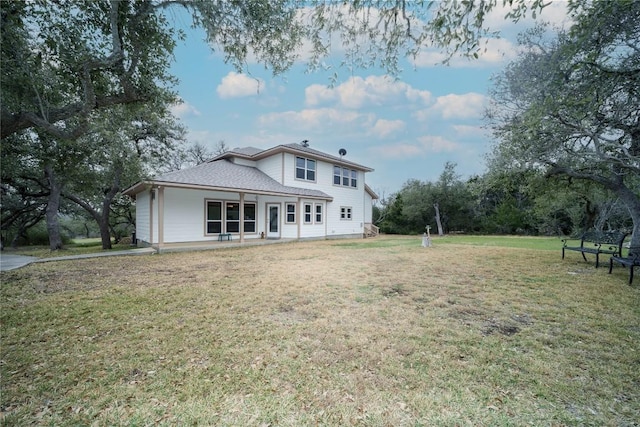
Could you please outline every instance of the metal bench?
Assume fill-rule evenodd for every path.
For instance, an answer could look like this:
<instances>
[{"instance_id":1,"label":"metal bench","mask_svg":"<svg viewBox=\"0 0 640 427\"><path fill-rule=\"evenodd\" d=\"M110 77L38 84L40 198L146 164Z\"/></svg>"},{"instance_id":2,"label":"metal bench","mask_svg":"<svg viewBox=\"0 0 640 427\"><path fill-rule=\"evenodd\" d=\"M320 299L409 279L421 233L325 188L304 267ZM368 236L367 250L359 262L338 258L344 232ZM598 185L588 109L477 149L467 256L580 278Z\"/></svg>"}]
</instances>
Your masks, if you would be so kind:
<instances>
[{"instance_id":1,"label":"metal bench","mask_svg":"<svg viewBox=\"0 0 640 427\"><path fill-rule=\"evenodd\" d=\"M614 261L626 267L630 267L629 284L630 286L633 281L634 272L634 268L640 266L640 246L632 246L629 248L628 257L617 256L613 256L610 258L609 273L611 275L614 263Z\"/></svg>"},{"instance_id":2,"label":"metal bench","mask_svg":"<svg viewBox=\"0 0 640 427\"><path fill-rule=\"evenodd\" d=\"M232 239L232 234L230 233L222 233L218 235L218 241L223 241L225 237L227 239L225 240L231 241Z\"/></svg>"},{"instance_id":3,"label":"metal bench","mask_svg":"<svg viewBox=\"0 0 640 427\"><path fill-rule=\"evenodd\" d=\"M614 256L620 256L622 250L622 246L627 233L616 231L603 232L597 231L586 231L579 239L575 238L571 238L563 239L562 254L562 259L564 259L566 250L581 252L583 259L587 262L586 253L593 254L596 256L596 269L599 265L599 254L608 254ZM570 242L580 240L580 246L569 246Z\"/></svg>"}]
</instances>

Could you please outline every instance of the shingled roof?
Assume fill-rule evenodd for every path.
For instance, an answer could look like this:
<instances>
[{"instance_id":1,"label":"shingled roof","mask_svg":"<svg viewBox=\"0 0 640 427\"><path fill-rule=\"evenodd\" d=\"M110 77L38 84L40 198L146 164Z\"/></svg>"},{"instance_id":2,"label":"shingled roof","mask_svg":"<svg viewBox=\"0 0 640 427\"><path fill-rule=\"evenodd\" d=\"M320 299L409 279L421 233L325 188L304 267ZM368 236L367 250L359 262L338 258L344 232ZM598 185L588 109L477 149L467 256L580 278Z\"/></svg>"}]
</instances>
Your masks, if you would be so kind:
<instances>
[{"instance_id":1,"label":"shingled roof","mask_svg":"<svg viewBox=\"0 0 640 427\"><path fill-rule=\"evenodd\" d=\"M163 185L171 187L182 187L241 192L248 192L260 194L300 196L319 199L332 200L333 198L322 191L309 189L286 186L279 183L261 171L254 167L239 165L226 160L219 160L204 163L188 169L171 172L147 181L140 182L126 190L124 194L135 195L149 185Z\"/></svg>"},{"instance_id":2,"label":"shingled roof","mask_svg":"<svg viewBox=\"0 0 640 427\"><path fill-rule=\"evenodd\" d=\"M257 160L274 155L280 152L287 152L310 157L329 161L335 164L349 167L366 172L372 172L374 169L347 160L341 157L331 155L297 143L283 144L264 150L253 147L234 148L217 156L209 161L214 162L223 159L239 157L251 160Z\"/></svg>"}]
</instances>

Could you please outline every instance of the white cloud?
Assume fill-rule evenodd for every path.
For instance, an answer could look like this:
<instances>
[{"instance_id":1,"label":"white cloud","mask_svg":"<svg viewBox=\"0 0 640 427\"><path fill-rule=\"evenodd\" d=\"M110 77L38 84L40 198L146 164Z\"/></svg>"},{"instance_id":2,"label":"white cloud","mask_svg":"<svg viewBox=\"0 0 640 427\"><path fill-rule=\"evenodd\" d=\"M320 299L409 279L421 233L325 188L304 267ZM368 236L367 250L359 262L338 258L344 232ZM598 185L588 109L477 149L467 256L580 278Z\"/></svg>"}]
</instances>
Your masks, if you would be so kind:
<instances>
[{"instance_id":1,"label":"white cloud","mask_svg":"<svg viewBox=\"0 0 640 427\"><path fill-rule=\"evenodd\" d=\"M375 156L387 159L403 159L416 157L424 154L424 150L419 145L404 143L395 144L371 147L370 150Z\"/></svg>"},{"instance_id":2,"label":"white cloud","mask_svg":"<svg viewBox=\"0 0 640 427\"><path fill-rule=\"evenodd\" d=\"M485 18L485 26L494 31L501 31L518 30L533 26L539 22L548 22L554 25L559 26L570 23L571 20L567 12L567 2L557 0L548 2L541 12L535 9L536 18L532 18L532 12L529 8L526 13L526 17L522 18L517 22L505 17L512 8L506 4L496 4L492 10ZM525 2L526 6L530 6L529 2Z\"/></svg>"},{"instance_id":3,"label":"white cloud","mask_svg":"<svg viewBox=\"0 0 640 427\"><path fill-rule=\"evenodd\" d=\"M435 105L428 110L430 114L439 114L442 118L446 119L463 118L461 119L476 118L480 118L483 113L487 99L484 95L472 92L463 95L451 94L441 96L436 99ZM416 113L418 117L420 113Z\"/></svg>"},{"instance_id":4,"label":"white cloud","mask_svg":"<svg viewBox=\"0 0 640 427\"><path fill-rule=\"evenodd\" d=\"M309 86L305 90L305 104L309 106L315 106L336 100L336 91L328 86L318 84L314 84Z\"/></svg>"},{"instance_id":5,"label":"white cloud","mask_svg":"<svg viewBox=\"0 0 640 427\"><path fill-rule=\"evenodd\" d=\"M189 117L195 116L199 116L202 114L194 106L182 100L181 102L172 106L170 110L173 115L182 119Z\"/></svg>"},{"instance_id":6,"label":"white cloud","mask_svg":"<svg viewBox=\"0 0 640 427\"><path fill-rule=\"evenodd\" d=\"M440 136L430 135L417 137L417 143L400 142L393 144L371 147L370 150L374 155L387 159L409 159L419 157L423 157L435 154L447 152L459 152L462 148L460 144Z\"/></svg>"},{"instance_id":7,"label":"white cloud","mask_svg":"<svg viewBox=\"0 0 640 427\"><path fill-rule=\"evenodd\" d=\"M461 148L460 144L440 136L428 135L430 136L422 136L418 138L418 140L425 151L430 153L451 152L457 151Z\"/></svg>"},{"instance_id":8,"label":"white cloud","mask_svg":"<svg viewBox=\"0 0 640 427\"><path fill-rule=\"evenodd\" d=\"M364 129L371 127L374 122L374 116L371 114L363 114L353 111L344 111L336 109L326 108L320 109L306 109L299 111L290 111L266 114L259 117L258 122L259 126L275 129L284 128L291 130L325 132L335 132L341 129L346 129L353 130L353 128Z\"/></svg>"},{"instance_id":9,"label":"white cloud","mask_svg":"<svg viewBox=\"0 0 640 427\"><path fill-rule=\"evenodd\" d=\"M506 38L484 38L480 40L481 50L477 59L471 59L456 55L450 59L449 66L456 68L479 68L494 67L505 63L515 58L518 51L518 47ZM440 66L446 58L446 54L440 50L434 49L422 49L415 58L410 58L412 65L418 68L426 68Z\"/></svg>"},{"instance_id":10,"label":"white cloud","mask_svg":"<svg viewBox=\"0 0 640 427\"><path fill-rule=\"evenodd\" d=\"M406 125L404 121L400 120L392 120L378 119L375 123L373 127L370 132L372 134L379 138L383 138L387 137L404 129Z\"/></svg>"},{"instance_id":11,"label":"white cloud","mask_svg":"<svg viewBox=\"0 0 640 427\"><path fill-rule=\"evenodd\" d=\"M223 99L253 96L259 94L265 86L264 79L250 77L244 74L240 74L232 71L227 74L222 80L217 89L218 96Z\"/></svg>"},{"instance_id":12,"label":"white cloud","mask_svg":"<svg viewBox=\"0 0 640 427\"><path fill-rule=\"evenodd\" d=\"M474 137L485 134L485 130L479 126L461 125L451 125L452 129L455 131L457 136L464 137L472 136Z\"/></svg>"},{"instance_id":13,"label":"white cloud","mask_svg":"<svg viewBox=\"0 0 640 427\"><path fill-rule=\"evenodd\" d=\"M428 91L415 89L406 83L395 80L387 76L369 76L365 78L357 76L350 78L345 82L333 88L319 85L311 85L305 91L305 102L309 107L327 103L335 102L340 106L351 109L357 109L369 106L385 106L406 104L408 102L426 104L431 100L431 93Z\"/></svg>"}]
</instances>

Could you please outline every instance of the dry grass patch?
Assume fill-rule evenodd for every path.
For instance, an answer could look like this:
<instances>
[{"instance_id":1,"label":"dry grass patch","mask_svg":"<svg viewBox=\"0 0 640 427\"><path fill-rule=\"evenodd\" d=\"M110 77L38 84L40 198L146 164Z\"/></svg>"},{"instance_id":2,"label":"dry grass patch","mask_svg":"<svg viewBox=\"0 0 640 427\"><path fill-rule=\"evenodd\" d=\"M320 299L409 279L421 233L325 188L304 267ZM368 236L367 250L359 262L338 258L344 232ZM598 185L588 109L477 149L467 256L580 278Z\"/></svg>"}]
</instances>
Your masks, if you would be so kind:
<instances>
[{"instance_id":1,"label":"dry grass patch","mask_svg":"<svg viewBox=\"0 0 640 427\"><path fill-rule=\"evenodd\" d=\"M321 241L213 251L81 260L31 265L16 271L2 273L2 418L7 425L370 425L635 425L640 417L640 291L625 284L623 274L611 276L576 260L561 261L559 251L548 251L435 243L434 248L421 248L419 238L382 238L363 241Z\"/></svg>"}]
</instances>

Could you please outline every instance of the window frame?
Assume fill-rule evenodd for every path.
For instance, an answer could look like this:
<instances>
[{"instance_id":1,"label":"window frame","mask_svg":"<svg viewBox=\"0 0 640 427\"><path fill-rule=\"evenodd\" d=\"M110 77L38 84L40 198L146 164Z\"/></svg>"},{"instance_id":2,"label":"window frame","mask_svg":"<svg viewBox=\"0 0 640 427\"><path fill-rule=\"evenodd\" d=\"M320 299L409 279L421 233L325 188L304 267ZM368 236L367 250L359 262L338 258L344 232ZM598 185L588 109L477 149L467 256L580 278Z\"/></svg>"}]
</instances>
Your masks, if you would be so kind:
<instances>
[{"instance_id":1,"label":"window frame","mask_svg":"<svg viewBox=\"0 0 640 427\"><path fill-rule=\"evenodd\" d=\"M352 207L350 206L341 206L340 209L340 220L349 221L353 220L353 216Z\"/></svg>"},{"instance_id":2,"label":"window frame","mask_svg":"<svg viewBox=\"0 0 640 427\"><path fill-rule=\"evenodd\" d=\"M304 203L303 210L303 220L304 224L312 224L313 222L313 204L311 203Z\"/></svg>"},{"instance_id":3,"label":"window frame","mask_svg":"<svg viewBox=\"0 0 640 427\"><path fill-rule=\"evenodd\" d=\"M324 217L323 210L323 204L321 203L316 203L314 206L314 219L316 224L322 224L323 222L323 215Z\"/></svg>"},{"instance_id":4,"label":"window frame","mask_svg":"<svg viewBox=\"0 0 640 427\"><path fill-rule=\"evenodd\" d=\"M226 201L225 204L224 215L225 213L224 222L224 233L240 233L240 203L235 201ZM229 211L230 209L234 209L234 205L236 205L237 213L237 219L235 218L230 219L230 213L235 214L236 210ZM230 231L230 229L233 230L235 231Z\"/></svg>"},{"instance_id":5,"label":"window frame","mask_svg":"<svg viewBox=\"0 0 640 427\"><path fill-rule=\"evenodd\" d=\"M224 204L222 201L216 200L206 200L205 207L205 235L214 235L223 233L224 215L223 208ZM218 219L209 219L209 205L218 204L219 208L220 218ZM209 223L213 224L218 223L220 231L218 232L213 231L209 232Z\"/></svg>"},{"instance_id":6,"label":"window frame","mask_svg":"<svg viewBox=\"0 0 640 427\"><path fill-rule=\"evenodd\" d=\"M333 165L333 185L337 186L350 188L357 189L358 171L354 169L350 169L342 166Z\"/></svg>"},{"instance_id":7,"label":"window frame","mask_svg":"<svg viewBox=\"0 0 640 427\"><path fill-rule=\"evenodd\" d=\"M309 158L300 156L295 156L295 161L294 176L296 180L306 181L311 182L317 182L317 164L318 162L314 159ZM304 166L298 166L298 160L302 160L304 162ZM299 176L299 171L302 171L303 178ZM311 174L312 178L309 178ZM311 164L313 167L311 168Z\"/></svg>"},{"instance_id":8,"label":"window frame","mask_svg":"<svg viewBox=\"0 0 640 427\"><path fill-rule=\"evenodd\" d=\"M244 211L241 216L239 211L240 205L240 201L226 200L205 199L205 236L212 236L230 233L239 234L241 225L245 234L257 234L257 227L258 207L257 202L244 202ZM218 205L220 210L220 219L209 219L209 209L211 205ZM230 219L229 211L235 205L237 205L238 219ZM209 231L212 223L219 223L219 231ZM247 208L253 208L253 218L247 216ZM247 226L253 223L253 231L247 231ZM230 229L237 229L237 231L230 231ZM231 227L228 225L233 224Z\"/></svg>"},{"instance_id":9,"label":"window frame","mask_svg":"<svg viewBox=\"0 0 640 427\"><path fill-rule=\"evenodd\" d=\"M290 202L285 204L285 223L288 224L293 224L297 223L297 204L295 203L290 203ZM293 219L289 221L289 215L293 215ZM289 207L290 207L294 208L292 212L289 211Z\"/></svg>"},{"instance_id":10,"label":"window frame","mask_svg":"<svg viewBox=\"0 0 640 427\"><path fill-rule=\"evenodd\" d=\"M245 211L243 214L243 218L242 222L243 228L243 232L246 234L257 234L257 204L252 202L245 202L243 207ZM253 219L247 219L247 207L251 207L249 206L253 207ZM247 231L247 224L253 224L253 231Z\"/></svg>"}]
</instances>

